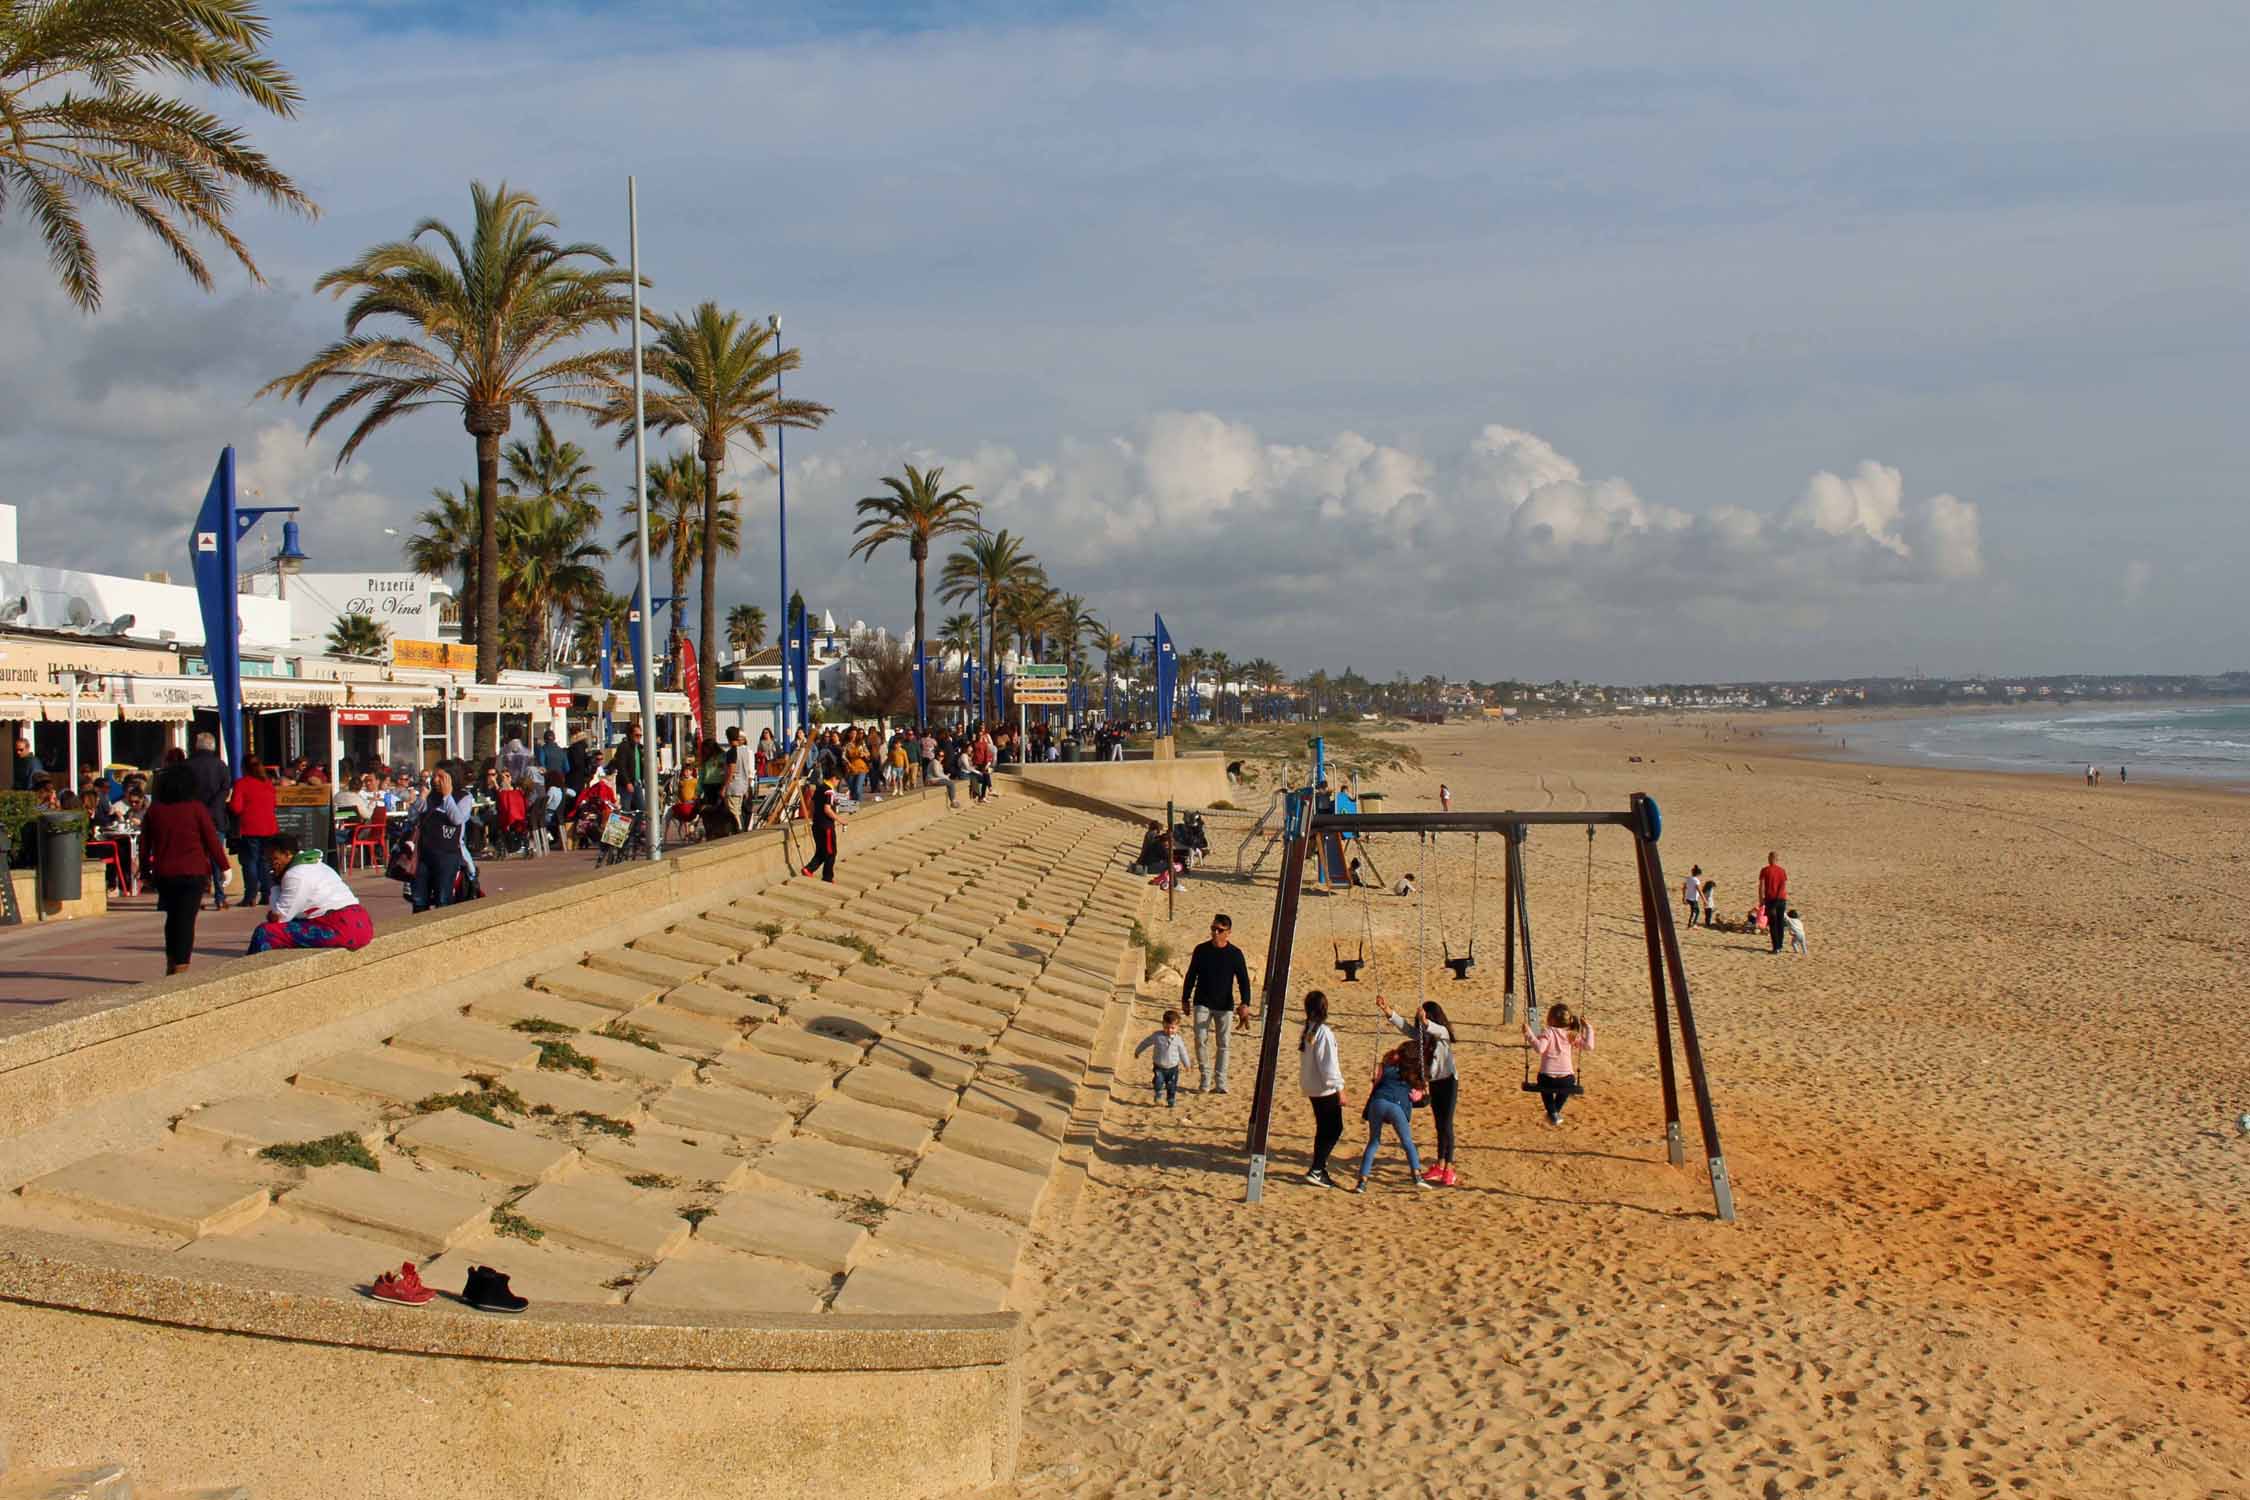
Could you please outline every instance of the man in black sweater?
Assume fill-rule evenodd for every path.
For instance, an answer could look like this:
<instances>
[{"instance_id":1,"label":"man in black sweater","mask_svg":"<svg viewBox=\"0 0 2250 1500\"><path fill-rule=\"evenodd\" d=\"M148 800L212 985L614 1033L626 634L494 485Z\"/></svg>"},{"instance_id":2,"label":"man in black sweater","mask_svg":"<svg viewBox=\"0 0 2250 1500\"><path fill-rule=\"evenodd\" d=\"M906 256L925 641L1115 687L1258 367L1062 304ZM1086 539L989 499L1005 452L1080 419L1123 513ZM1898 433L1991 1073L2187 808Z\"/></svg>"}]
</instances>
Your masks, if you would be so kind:
<instances>
[{"instance_id":1,"label":"man in black sweater","mask_svg":"<svg viewBox=\"0 0 2250 1500\"><path fill-rule=\"evenodd\" d=\"M1188 1007L1192 1001L1193 1030L1200 1091L1209 1092L1215 1079L1217 1093L1226 1094L1230 1034L1236 1023L1235 994L1239 990L1244 1021L1255 1013L1246 964L1242 951L1231 944L1231 917L1222 913L1213 917L1210 939L1195 948L1183 980L1181 1006ZM1206 1043L1207 1028L1214 1036Z\"/></svg>"}]
</instances>

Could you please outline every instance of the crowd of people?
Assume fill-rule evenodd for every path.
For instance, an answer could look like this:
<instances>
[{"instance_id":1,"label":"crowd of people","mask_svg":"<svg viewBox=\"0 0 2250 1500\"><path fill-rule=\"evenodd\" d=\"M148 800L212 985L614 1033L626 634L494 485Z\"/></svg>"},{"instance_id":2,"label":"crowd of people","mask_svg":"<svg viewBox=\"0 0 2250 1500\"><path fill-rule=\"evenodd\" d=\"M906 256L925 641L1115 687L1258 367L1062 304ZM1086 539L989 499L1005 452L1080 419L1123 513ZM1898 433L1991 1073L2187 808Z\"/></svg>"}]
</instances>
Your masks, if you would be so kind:
<instances>
[{"instance_id":1,"label":"crowd of people","mask_svg":"<svg viewBox=\"0 0 2250 1500\"><path fill-rule=\"evenodd\" d=\"M1804 919L1789 898L1787 870L1780 864L1777 852L1770 851L1756 878L1756 898L1737 923L1722 918L1716 895L1718 883L1705 875L1701 865L1693 865L1681 884L1681 897L1685 911L1684 926L1762 935L1770 939L1772 954L1782 953L1785 942L1792 953L1805 954L1809 951Z\"/></svg>"}]
</instances>

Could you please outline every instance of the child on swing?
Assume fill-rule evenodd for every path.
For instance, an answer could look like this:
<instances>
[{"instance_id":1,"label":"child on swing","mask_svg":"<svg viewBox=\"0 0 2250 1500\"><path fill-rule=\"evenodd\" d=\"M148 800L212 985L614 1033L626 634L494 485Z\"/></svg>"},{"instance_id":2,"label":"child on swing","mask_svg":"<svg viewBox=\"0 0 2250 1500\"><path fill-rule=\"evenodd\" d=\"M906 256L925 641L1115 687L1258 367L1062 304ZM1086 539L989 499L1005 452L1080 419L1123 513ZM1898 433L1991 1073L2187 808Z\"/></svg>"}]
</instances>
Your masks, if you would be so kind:
<instances>
[{"instance_id":1,"label":"child on swing","mask_svg":"<svg viewBox=\"0 0 2250 1500\"><path fill-rule=\"evenodd\" d=\"M1370 1137L1364 1151L1354 1192L1365 1193L1385 1123L1391 1125L1404 1151L1415 1187L1432 1190L1439 1185L1423 1176L1411 1129L1410 1110L1424 1101L1423 1072L1418 1046L1410 1042L1399 1045L1381 1058L1376 1066L1371 1093L1363 1114L1370 1127Z\"/></svg>"},{"instance_id":2,"label":"child on swing","mask_svg":"<svg viewBox=\"0 0 2250 1500\"><path fill-rule=\"evenodd\" d=\"M1563 1110L1575 1088L1575 1050L1592 1050L1594 1043L1591 1022L1573 1015L1565 1005L1557 1003L1548 1009L1545 1028L1535 1033L1528 1018L1523 1033L1526 1045L1539 1056L1537 1088L1546 1111L1546 1123L1551 1127L1561 1127Z\"/></svg>"}]
</instances>

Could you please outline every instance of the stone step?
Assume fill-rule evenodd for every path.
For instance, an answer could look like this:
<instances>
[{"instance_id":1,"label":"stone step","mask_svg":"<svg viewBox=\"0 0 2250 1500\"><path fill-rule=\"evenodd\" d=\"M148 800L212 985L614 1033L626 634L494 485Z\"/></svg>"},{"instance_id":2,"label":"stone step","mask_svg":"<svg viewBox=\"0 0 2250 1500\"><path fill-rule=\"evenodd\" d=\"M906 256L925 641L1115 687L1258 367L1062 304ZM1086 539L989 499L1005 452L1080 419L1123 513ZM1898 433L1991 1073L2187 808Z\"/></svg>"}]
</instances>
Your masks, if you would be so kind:
<instances>
[{"instance_id":1,"label":"stone step","mask_svg":"<svg viewBox=\"0 0 2250 1500\"><path fill-rule=\"evenodd\" d=\"M1075 1071L1067 1074L1050 1066L988 1059L979 1069L977 1081L992 1084L998 1088L1036 1096L1067 1109L1075 1104L1081 1072Z\"/></svg>"},{"instance_id":2,"label":"stone step","mask_svg":"<svg viewBox=\"0 0 2250 1500\"><path fill-rule=\"evenodd\" d=\"M603 1078L650 1084L674 1084L694 1076L693 1061L660 1050L597 1035L583 1034L571 1039L573 1046L594 1060Z\"/></svg>"},{"instance_id":3,"label":"stone step","mask_svg":"<svg viewBox=\"0 0 2250 1500\"><path fill-rule=\"evenodd\" d=\"M421 1118L397 1131L393 1140L423 1160L456 1167L502 1182L518 1185L552 1180L571 1165L577 1154L569 1147L526 1130L497 1125L456 1110L445 1110Z\"/></svg>"},{"instance_id":4,"label":"stone step","mask_svg":"<svg viewBox=\"0 0 2250 1500\"><path fill-rule=\"evenodd\" d=\"M1010 1030L1049 1039L1069 1049L1079 1058L1087 1057L1098 1036L1099 1024L1087 1021L1082 1014L1044 1001L1036 996L1015 1016Z\"/></svg>"},{"instance_id":5,"label":"stone step","mask_svg":"<svg viewBox=\"0 0 2250 1500\"><path fill-rule=\"evenodd\" d=\"M87 1465L14 1471L0 1478L0 1500L135 1500L136 1493L127 1469L111 1462Z\"/></svg>"},{"instance_id":6,"label":"stone step","mask_svg":"<svg viewBox=\"0 0 2250 1500\"><path fill-rule=\"evenodd\" d=\"M910 1074L949 1088L959 1088L977 1076L980 1064L976 1059L953 1052L942 1051L892 1034L868 1049L866 1059L869 1063L900 1069Z\"/></svg>"},{"instance_id":7,"label":"stone step","mask_svg":"<svg viewBox=\"0 0 2250 1500\"><path fill-rule=\"evenodd\" d=\"M900 1038L920 1043L941 1051L957 1051L965 1054L984 1050L992 1044L995 1034L990 1027L973 1026L946 1019L933 1013L924 1012L902 1018L893 1029Z\"/></svg>"},{"instance_id":8,"label":"stone step","mask_svg":"<svg viewBox=\"0 0 2250 1500\"><path fill-rule=\"evenodd\" d=\"M914 1167L910 1181L915 1195L935 1198L971 1212L991 1215L1027 1225L1031 1222L1048 1185L1048 1176L1003 1166L940 1144L924 1155Z\"/></svg>"},{"instance_id":9,"label":"stone step","mask_svg":"<svg viewBox=\"0 0 2250 1500\"><path fill-rule=\"evenodd\" d=\"M708 1065L702 1075L707 1085L746 1090L790 1106L808 1105L829 1092L833 1076L825 1066L760 1051L755 1046Z\"/></svg>"},{"instance_id":10,"label":"stone step","mask_svg":"<svg viewBox=\"0 0 2250 1500\"><path fill-rule=\"evenodd\" d=\"M710 942L674 930L647 935L628 945L635 951L675 960L705 969L733 961L745 949L741 947Z\"/></svg>"},{"instance_id":11,"label":"stone step","mask_svg":"<svg viewBox=\"0 0 2250 1500\"><path fill-rule=\"evenodd\" d=\"M822 1311L832 1276L791 1261L749 1255L713 1247L698 1254L676 1256L663 1262L634 1288L629 1305L636 1310L701 1312L814 1314Z\"/></svg>"},{"instance_id":12,"label":"stone step","mask_svg":"<svg viewBox=\"0 0 2250 1500\"><path fill-rule=\"evenodd\" d=\"M877 1040L890 1030L896 1017L832 1000L825 986L821 993L809 1000L793 1003L788 1010L788 1022L816 1034L862 1047Z\"/></svg>"},{"instance_id":13,"label":"stone step","mask_svg":"<svg viewBox=\"0 0 2250 1500\"><path fill-rule=\"evenodd\" d=\"M815 992L815 981L826 976L816 975L810 980L797 972L777 963L775 956L769 953L755 956L750 960L714 969L706 978L706 984L724 987L752 999L774 1004L783 1004L808 997Z\"/></svg>"},{"instance_id":14,"label":"stone step","mask_svg":"<svg viewBox=\"0 0 2250 1500\"><path fill-rule=\"evenodd\" d=\"M1043 1175L1052 1170L1059 1150L1059 1143L1034 1129L996 1119L984 1114L964 1111L945 1123L941 1138L942 1144L977 1158L1028 1173Z\"/></svg>"},{"instance_id":15,"label":"stone step","mask_svg":"<svg viewBox=\"0 0 2250 1500\"><path fill-rule=\"evenodd\" d=\"M1074 1081L1082 1075L1088 1061L1087 1050L1024 1030L1020 1025L1009 1028L989 1049L989 1059L996 1064L1050 1068Z\"/></svg>"},{"instance_id":16,"label":"stone step","mask_svg":"<svg viewBox=\"0 0 2250 1500\"><path fill-rule=\"evenodd\" d=\"M545 1239L530 1243L518 1237L487 1234L472 1238L419 1268L425 1284L456 1294L465 1288L469 1267L488 1264L509 1277L511 1290L538 1305L561 1302L614 1306L622 1302L635 1270L635 1262L618 1253L594 1253L563 1246Z\"/></svg>"},{"instance_id":17,"label":"stone step","mask_svg":"<svg viewBox=\"0 0 2250 1500\"><path fill-rule=\"evenodd\" d=\"M1003 1311L1006 1289L953 1267L904 1255L864 1263L854 1269L833 1301L832 1310L845 1315L913 1314L971 1314Z\"/></svg>"},{"instance_id":18,"label":"stone step","mask_svg":"<svg viewBox=\"0 0 2250 1500\"><path fill-rule=\"evenodd\" d=\"M430 1018L401 1029L389 1039L390 1049L466 1072L495 1072L530 1066L538 1060L539 1052L530 1035L453 1015Z\"/></svg>"},{"instance_id":19,"label":"stone step","mask_svg":"<svg viewBox=\"0 0 2250 1500\"><path fill-rule=\"evenodd\" d=\"M682 922L672 929L673 935L721 949L733 957L766 946L764 936L744 926L700 917Z\"/></svg>"},{"instance_id":20,"label":"stone step","mask_svg":"<svg viewBox=\"0 0 2250 1500\"><path fill-rule=\"evenodd\" d=\"M370 1145L378 1133L374 1110L368 1105L299 1090L289 1090L222 1101L186 1115L173 1125L174 1134L183 1140L202 1142L235 1152L253 1154L270 1146L316 1140L338 1134L349 1134Z\"/></svg>"},{"instance_id":21,"label":"stone step","mask_svg":"<svg viewBox=\"0 0 2250 1500\"><path fill-rule=\"evenodd\" d=\"M630 1024L648 1033L660 1042L692 1052L710 1054L740 1047L744 1041L742 1029L731 1020L717 1018L673 1005L666 1001L638 1009L627 1018ZM738 1006L751 1003L737 1000Z\"/></svg>"},{"instance_id":22,"label":"stone step","mask_svg":"<svg viewBox=\"0 0 2250 1500\"><path fill-rule=\"evenodd\" d=\"M380 1105L410 1107L429 1095L457 1092L465 1086L463 1074L381 1048L332 1055L302 1067L292 1079L297 1089L349 1100L361 1100Z\"/></svg>"},{"instance_id":23,"label":"stone step","mask_svg":"<svg viewBox=\"0 0 2250 1500\"><path fill-rule=\"evenodd\" d=\"M269 1202L267 1189L188 1170L148 1154L101 1153L81 1160L26 1183L20 1191L24 1202L61 1208L118 1223L159 1231L186 1240L242 1228L264 1212Z\"/></svg>"},{"instance_id":24,"label":"stone step","mask_svg":"<svg viewBox=\"0 0 2250 1500\"><path fill-rule=\"evenodd\" d=\"M903 1189L896 1158L809 1137L797 1137L775 1144L753 1163L753 1179L773 1186L839 1194L846 1199L873 1198L888 1205Z\"/></svg>"},{"instance_id":25,"label":"stone step","mask_svg":"<svg viewBox=\"0 0 2250 1500\"><path fill-rule=\"evenodd\" d=\"M654 1000L667 986L644 977L614 972L581 964L548 971L536 976L532 982L534 988L572 1000L614 1011L627 1011Z\"/></svg>"},{"instance_id":26,"label":"stone step","mask_svg":"<svg viewBox=\"0 0 2250 1500\"><path fill-rule=\"evenodd\" d=\"M252 1492L245 1486L221 1485L223 1486L156 1490L138 1488L133 1492L134 1500L251 1500ZM4 1497L4 1491L0 1491L0 1497Z\"/></svg>"},{"instance_id":27,"label":"stone step","mask_svg":"<svg viewBox=\"0 0 2250 1500\"><path fill-rule=\"evenodd\" d=\"M544 1106L562 1116L583 1112L610 1117L630 1123L639 1120L645 1111L640 1088L628 1083L590 1079L578 1074L543 1070L521 1070L504 1075L499 1081L519 1094L530 1107Z\"/></svg>"},{"instance_id":28,"label":"stone step","mask_svg":"<svg viewBox=\"0 0 2250 1500\"><path fill-rule=\"evenodd\" d=\"M741 992L712 983L695 983L667 992L662 1004L731 1025L749 1021L766 1022L777 1019L781 1012L773 1001L761 1001Z\"/></svg>"},{"instance_id":29,"label":"stone step","mask_svg":"<svg viewBox=\"0 0 2250 1500\"><path fill-rule=\"evenodd\" d=\"M972 943L982 940L992 928L992 921L955 911L949 905L932 912L913 924L912 932L927 939L940 934Z\"/></svg>"},{"instance_id":30,"label":"stone step","mask_svg":"<svg viewBox=\"0 0 2250 1500\"><path fill-rule=\"evenodd\" d=\"M972 1002L941 991L933 991L921 998L915 1011L918 1015L942 1020L971 1028L988 1041L997 1036L1010 1020L1008 1012Z\"/></svg>"},{"instance_id":31,"label":"stone step","mask_svg":"<svg viewBox=\"0 0 2250 1500\"><path fill-rule=\"evenodd\" d=\"M814 1200L773 1193L738 1193L721 1200L718 1212L696 1227L696 1239L741 1252L795 1262L830 1275L848 1270L868 1238L865 1228L834 1215Z\"/></svg>"},{"instance_id":32,"label":"stone step","mask_svg":"<svg viewBox=\"0 0 2250 1500\"><path fill-rule=\"evenodd\" d=\"M617 947L589 953L585 965L594 970L643 981L660 990L697 980L711 965L685 962L628 947Z\"/></svg>"},{"instance_id":33,"label":"stone step","mask_svg":"<svg viewBox=\"0 0 2250 1500\"><path fill-rule=\"evenodd\" d=\"M884 1249L903 1251L926 1259L951 1265L1005 1286L1013 1282L1022 1248L1022 1231L1017 1226L1001 1219L944 1217L900 1208L884 1215L874 1241Z\"/></svg>"},{"instance_id":34,"label":"stone step","mask_svg":"<svg viewBox=\"0 0 2250 1500\"><path fill-rule=\"evenodd\" d=\"M727 1192L739 1187L747 1177L750 1165L747 1158L729 1154L715 1143L729 1138L660 1131L644 1126L628 1139L590 1132L581 1146L587 1160L627 1177L653 1173L675 1179L683 1188Z\"/></svg>"},{"instance_id":35,"label":"stone step","mask_svg":"<svg viewBox=\"0 0 2250 1500\"><path fill-rule=\"evenodd\" d=\"M954 998L988 1011L998 1012L1011 1017L1022 1003L1022 993L994 985L982 984L967 978L941 976L932 987L933 993Z\"/></svg>"},{"instance_id":36,"label":"stone step","mask_svg":"<svg viewBox=\"0 0 2250 1500\"><path fill-rule=\"evenodd\" d=\"M362 1236L348 1234L316 1224L290 1222L280 1213L268 1213L241 1230L204 1237L176 1253L180 1260L199 1264L210 1263L309 1273L332 1278L340 1287L365 1288L381 1272L395 1269L402 1256L396 1246Z\"/></svg>"},{"instance_id":37,"label":"stone step","mask_svg":"<svg viewBox=\"0 0 2250 1500\"><path fill-rule=\"evenodd\" d=\"M791 1008L792 1017L801 1020L808 1007L836 1006L847 1007L859 1013L877 1015L889 1022L916 1009L916 994L861 982L862 977L884 972L865 964L855 967L844 977L824 982L813 1001L798 1003Z\"/></svg>"},{"instance_id":38,"label":"stone step","mask_svg":"<svg viewBox=\"0 0 2250 1500\"><path fill-rule=\"evenodd\" d=\"M595 1253L617 1253L639 1262L662 1260L688 1240L692 1226L679 1217L663 1194L643 1191L616 1180L587 1178L567 1183L549 1183L536 1188L513 1205L514 1211L537 1227L559 1246Z\"/></svg>"},{"instance_id":39,"label":"stone step","mask_svg":"<svg viewBox=\"0 0 2250 1500\"><path fill-rule=\"evenodd\" d=\"M865 1050L862 1046L833 1036L819 1034L785 1023L759 1027L750 1040L750 1050L800 1061L835 1067L849 1067L861 1061Z\"/></svg>"},{"instance_id":40,"label":"stone step","mask_svg":"<svg viewBox=\"0 0 2250 1500\"><path fill-rule=\"evenodd\" d=\"M916 936L889 939L879 946L880 955L886 966L909 975L935 976L954 966L966 950L965 945L933 943Z\"/></svg>"},{"instance_id":41,"label":"stone step","mask_svg":"<svg viewBox=\"0 0 2250 1500\"><path fill-rule=\"evenodd\" d=\"M305 1182L287 1192L279 1201L293 1217L325 1223L353 1235L392 1245L416 1259L427 1258L455 1244L488 1221L489 1207L479 1200L396 1173L376 1174L349 1167L328 1167L309 1172Z\"/></svg>"},{"instance_id":42,"label":"stone step","mask_svg":"<svg viewBox=\"0 0 2250 1500\"><path fill-rule=\"evenodd\" d=\"M467 1011L472 1018L503 1027L513 1027L518 1021L543 1020L582 1030L595 1030L618 1014L615 1009L563 998L559 995L526 988L504 988L480 997L468 1005Z\"/></svg>"},{"instance_id":43,"label":"stone step","mask_svg":"<svg viewBox=\"0 0 2250 1500\"><path fill-rule=\"evenodd\" d=\"M787 962L809 961L804 964L807 971L817 971L825 967L830 977L859 962L862 955L855 947L806 936L801 933L788 933L772 945L772 953L789 955Z\"/></svg>"},{"instance_id":44,"label":"stone step","mask_svg":"<svg viewBox=\"0 0 2250 1500\"><path fill-rule=\"evenodd\" d=\"M783 1106L760 1095L727 1088L683 1087L670 1090L656 1100L649 1110L652 1117L690 1134L713 1133L753 1143L771 1141L785 1135L793 1125L793 1115Z\"/></svg>"},{"instance_id":45,"label":"stone step","mask_svg":"<svg viewBox=\"0 0 2250 1500\"><path fill-rule=\"evenodd\" d=\"M836 1091L847 1098L883 1108L903 1112L931 1122L942 1120L956 1108L958 1092L896 1068L863 1063L845 1073L836 1082Z\"/></svg>"},{"instance_id":46,"label":"stone step","mask_svg":"<svg viewBox=\"0 0 2250 1500\"><path fill-rule=\"evenodd\" d=\"M917 1157L932 1138L932 1122L917 1115L869 1104L861 1100L837 1095L819 1102L799 1123L800 1131L840 1144L903 1158Z\"/></svg>"}]
</instances>

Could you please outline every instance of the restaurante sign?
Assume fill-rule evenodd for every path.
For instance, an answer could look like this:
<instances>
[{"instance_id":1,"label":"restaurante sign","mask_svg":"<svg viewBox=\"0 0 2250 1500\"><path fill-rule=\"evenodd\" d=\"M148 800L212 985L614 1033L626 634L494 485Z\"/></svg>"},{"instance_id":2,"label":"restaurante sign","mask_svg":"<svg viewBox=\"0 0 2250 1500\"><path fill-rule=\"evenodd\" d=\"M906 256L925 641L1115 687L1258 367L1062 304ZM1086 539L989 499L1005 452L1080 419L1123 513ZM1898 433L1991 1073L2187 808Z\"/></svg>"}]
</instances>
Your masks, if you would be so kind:
<instances>
[{"instance_id":1,"label":"restaurante sign","mask_svg":"<svg viewBox=\"0 0 2250 1500\"><path fill-rule=\"evenodd\" d=\"M393 638L390 642L393 667L472 671L476 670L478 648L454 643Z\"/></svg>"}]
</instances>

